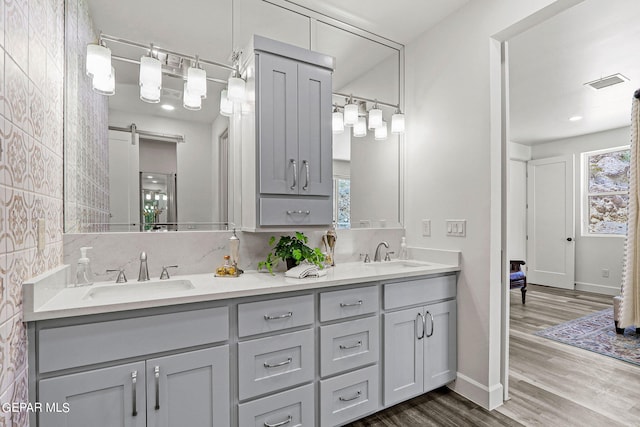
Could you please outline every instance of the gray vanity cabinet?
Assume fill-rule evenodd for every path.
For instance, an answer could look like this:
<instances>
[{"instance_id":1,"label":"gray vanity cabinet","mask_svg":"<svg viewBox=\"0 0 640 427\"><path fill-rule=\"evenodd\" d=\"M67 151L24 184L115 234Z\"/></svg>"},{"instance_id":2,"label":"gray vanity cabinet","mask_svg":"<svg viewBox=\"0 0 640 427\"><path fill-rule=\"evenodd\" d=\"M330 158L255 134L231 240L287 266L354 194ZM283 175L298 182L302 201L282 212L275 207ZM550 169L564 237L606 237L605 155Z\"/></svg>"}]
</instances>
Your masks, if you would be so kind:
<instances>
[{"instance_id":1,"label":"gray vanity cabinet","mask_svg":"<svg viewBox=\"0 0 640 427\"><path fill-rule=\"evenodd\" d=\"M430 279L423 279L392 285L385 294L385 308L394 310L398 304L407 305L410 301L414 303L426 300L449 299L430 304L384 313L384 334L385 338L384 355L384 405L388 406L442 386L455 379L457 368L457 312L455 297L455 276L446 276Z\"/></svg>"}]
</instances>

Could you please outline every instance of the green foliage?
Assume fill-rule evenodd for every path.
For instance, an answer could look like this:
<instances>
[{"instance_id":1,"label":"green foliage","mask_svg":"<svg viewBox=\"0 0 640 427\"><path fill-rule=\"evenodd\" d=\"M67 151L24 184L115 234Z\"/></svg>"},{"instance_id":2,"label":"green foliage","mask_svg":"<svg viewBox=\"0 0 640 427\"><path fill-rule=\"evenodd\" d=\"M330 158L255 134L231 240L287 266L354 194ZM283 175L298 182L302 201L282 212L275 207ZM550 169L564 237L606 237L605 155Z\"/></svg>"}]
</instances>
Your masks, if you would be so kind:
<instances>
[{"instance_id":1,"label":"green foliage","mask_svg":"<svg viewBox=\"0 0 640 427\"><path fill-rule=\"evenodd\" d=\"M269 241L269 245L273 247L270 253L268 253L265 261L258 262L258 270L265 268L273 275L273 268L277 266L280 260L285 260L289 258L294 259L297 266L301 261L306 260L322 268L325 257L319 248L311 248L307 246L308 238L302 233L296 232L294 236L281 236L275 245L276 239L273 235Z\"/></svg>"}]
</instances>

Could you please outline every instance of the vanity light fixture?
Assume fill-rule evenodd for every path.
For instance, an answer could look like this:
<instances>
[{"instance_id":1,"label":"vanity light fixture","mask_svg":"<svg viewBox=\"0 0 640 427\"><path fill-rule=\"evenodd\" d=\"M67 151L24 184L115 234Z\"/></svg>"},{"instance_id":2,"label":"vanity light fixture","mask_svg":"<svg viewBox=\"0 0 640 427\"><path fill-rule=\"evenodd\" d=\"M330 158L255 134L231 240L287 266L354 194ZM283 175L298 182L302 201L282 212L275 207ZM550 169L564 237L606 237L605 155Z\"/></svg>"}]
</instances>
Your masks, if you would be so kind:
<instances>
[{"instance_id":1,"label":"vanity light fixture","mask_svg":"<svg viewBox=\"0 0 640 427\"><path fill-rule=\"evenodd\" d=\"M344 132L344 124L343 113L339 111L338 110L337 106L334 106L334 109L332 115L332 128L333 134L340 134Z\"/></svg>"},{"instance_id":2,"label":"vanity light fixture","mask_svg":"<svg viewBox=\"0 0 640 427\"><path fill-rule=\"evenodd\" d=\"M398 108L394 114L392 115L391 130L392 133L404 133L405 131L405 117L404 115L399 108Z\"/></svg>"},{"instance_id":3,"label":"vanity light fixture","mask_svg":"<svg viewBox=\"0 0 640 427\"><path fill-rule=\"evenodd\" d=\"M94 74L92 78L92 87L94 91L100 94L110 96L115 94L115 71L114 67L111 67L111 71L107 75L101 74Z\"/></svg>"},{"instance_id":4,"label":"vanity light fixture","mask_svg":"<svg viewBox=\"0 0 640 427\"><path fill-rule=\"evenodd\" d=\"M368 117L369 121L368 126L369 129L376 129L382 126L383 120L383 114L382 110L378 106L377 99L372 109L368 113Z\"/></svg>"},{"instance_id":5,"label":"vanity light fixture","mask_svg":"<svg viewBox=\"0 0 640 427\"><path fill-rule=\"evenodd\" d=\"M375 130L375 140L386 140L388 135L387 123L383 120L381 126L377 127Z\"/></svg>"},{"instance_id":6,"label":"vanity light fixture","mask_svg":"<svg viewBox=\"0 0 640 427\"><path fill-rule=\"evenodd\" d=\"M186 86L189 92L194 96L199 96L203 99L207 97L207 92L206 71L203 69L198 67L198 56L196 56L196 60L195 64L187 69L187 75Z\"/></svg>"},{"instance_id":7,"label":"vanity light fixture","mask_svg":"<svg viewBox=\"0 0 640 427\"><path fill-rule=\"evenodd\" d=\"M156 103L160 102L160 98L162 83L162 69L160 61L152 56L153 49L153 45L151 45L149 56L142 56L140 59L139 83L140 87L140 99L145 102L152 103Z\"/></svg>"},{"instance_id":8,"label":"vanity light fixture","mask_svg":"<svg viewBox=\"0 0 640 427\"><path fill-rule=\"evenodd\" d=\"M353 127L353 136L356 137L363 137L367 135L367 129L366 118L364 117L358 117L358 119L356 123Z\"/></svg>"},{"instance_id":9,"label":"vanity light fixture","mask_svg":"<svg viewBox=\"0 0 640 427\"><path fill-rule=\"evenodd\" d=\"M145 199L147 200L151 200L151 195L150 193L146 193L145 195Z\"/></svg>"},{"instance_id":10,"label":"vanity light fixture","mask_svg":"<svg viewBox=\"0 0 640 427\"><path fill-rule=\"evenodd\" d=\"M244 97L245 89L245 84L244 80L236 76L235 71L228 81L227 92L228 98L232 101L242 101Z\"/></svg>"},{"instance_id":11,"label":"vanity light fixture","mask_svg":"<svg viewBox=\"0 0 640 427\"><path fill-rule=\"evenodd\" d=\"M189 91L187 86L187 82L184 83L183 102L183 107L188 110L195 111L200 110L202 105L202 98L198 94L194 94Z\"/></svg>"},{"instance_id":12,"label":"vanity light fixture","mask_svg":"<svg viewBox=\"0 0 640 427\"><path fill-rule=\"evenodd\" d=\"M86 67L86 75L93 77L97 75L105 76L109 74L111 70L111 50L107 47L100 43L96 44L87 44Z\"/></svg>"},{"instance_id":13,"label":"vanity light fixture","mask_svg":"<svg viewBox=\"0 0 640 427\"><path fill-rule=\"evenodd\" d=\"M358 104L354 101L352 96L350 96L347 103L344 107L344 126L355 126L358 121Z\"/></svg>"},{"instance_id":14,"label":"vanity light fixture","mask_svg":"<svg viewBox=\"0 0 640 427\"><path fill-rule=\"evenodd\" d=\"M226 117L228 117L232 116L233 112L233 101L231 101L228 97L228 93L227 89L223 89L221 93L220 100L220 114Z\"/></svg>"}]
</instances>

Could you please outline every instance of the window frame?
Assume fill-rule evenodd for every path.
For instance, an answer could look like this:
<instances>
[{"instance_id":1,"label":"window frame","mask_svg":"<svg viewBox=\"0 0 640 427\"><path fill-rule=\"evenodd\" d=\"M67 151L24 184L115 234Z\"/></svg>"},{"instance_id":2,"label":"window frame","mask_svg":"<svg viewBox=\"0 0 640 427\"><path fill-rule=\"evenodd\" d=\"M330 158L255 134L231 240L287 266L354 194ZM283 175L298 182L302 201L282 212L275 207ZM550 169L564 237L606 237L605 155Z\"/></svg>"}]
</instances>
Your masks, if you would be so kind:
<instances>
[{"instance_id":1,"label":"window frame","mask_svg":"<svg viewBox=\"0 0 640 427\"><path fill-rule=\"evenodd\" d=\"M581 190L581 237L610 238L626 238L627 234L601 233L589 233L589 197L598 195L605 196L621 194L629 195L629 191L618 191L602 193L589 193L589 157L596 155L632 149L630 145L623 145L614 147L589 151L581 153L581 178L580 182Z\"/></svg>"}]
</instances>

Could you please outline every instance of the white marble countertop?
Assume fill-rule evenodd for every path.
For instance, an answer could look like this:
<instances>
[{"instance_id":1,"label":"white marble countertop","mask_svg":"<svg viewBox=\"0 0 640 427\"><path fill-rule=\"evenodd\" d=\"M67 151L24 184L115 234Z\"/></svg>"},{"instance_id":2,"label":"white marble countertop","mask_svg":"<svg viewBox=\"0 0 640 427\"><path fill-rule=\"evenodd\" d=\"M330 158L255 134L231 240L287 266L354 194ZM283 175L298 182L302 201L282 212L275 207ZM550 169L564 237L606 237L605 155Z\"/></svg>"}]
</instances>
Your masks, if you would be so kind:
<instances>
[{"instance_id":1,"label":"white marble countertop","mask_svg":"<svg viewBox=\"0 0 640 427\"><path fill-rule=\"evenodd\" d=\"M377 281L390 281L397 279L459 271L460 267L453 265L413 261L407 262L393 261L366 264L361 262L344 263L328 269L326 276L315 278L296 279L284 277L284 273L271 274L264 272L249 271L237 278L218 278L212 274L177 275L171 277L170 281L161 281L152 278L152 282L137 282L135 279L123 284L115 284L111 282L102 282L82 287L67 287L69 271L68 266L59 267L48 274L33 279L24 283L24 321L34 321L182 304L271 294Z\"/></svg>"}]
</instances>

